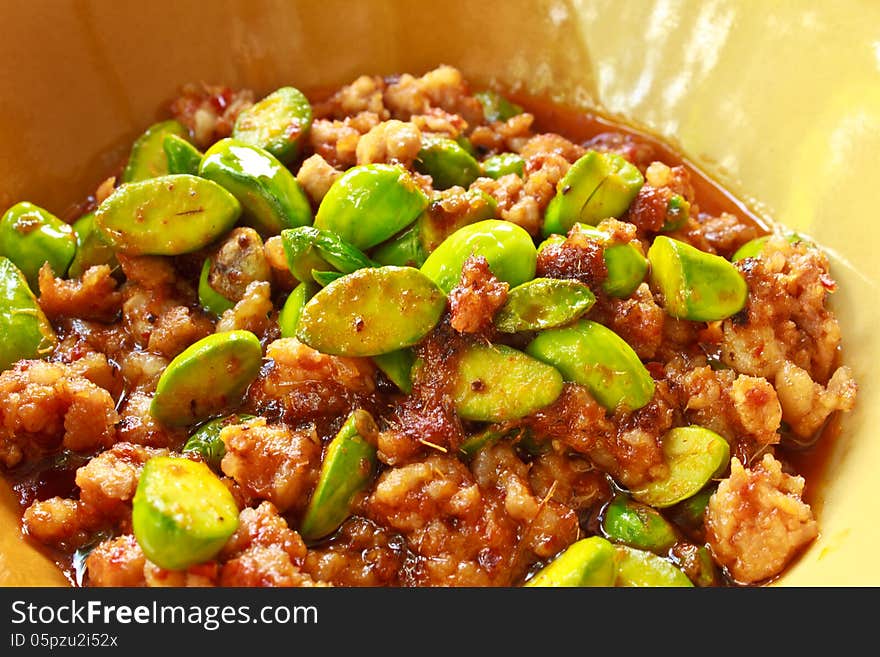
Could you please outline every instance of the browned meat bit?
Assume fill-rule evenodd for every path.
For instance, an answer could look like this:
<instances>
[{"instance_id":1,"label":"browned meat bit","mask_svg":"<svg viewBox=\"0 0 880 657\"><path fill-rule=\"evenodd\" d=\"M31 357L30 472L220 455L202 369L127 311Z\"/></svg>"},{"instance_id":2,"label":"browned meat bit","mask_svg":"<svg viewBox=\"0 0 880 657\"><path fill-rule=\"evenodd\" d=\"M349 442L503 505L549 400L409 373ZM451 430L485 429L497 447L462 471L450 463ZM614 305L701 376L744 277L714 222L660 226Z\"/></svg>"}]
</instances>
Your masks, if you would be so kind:
<instances>
[{"instance_id":1,"label":"browned meat bit","mask_svg":"<svg viewBox=\"0 0 880 657\"><path fill-rule=\"evenodd\" d=\"M117 440L151 447L176 449L182 447L187 438L187 431L183 428L167 426L153 418L150 409L153 395L141 390L137 390L127 395L120 409L121 420L117 426ZM155 389L155 382L151 387Z\"/></svg>"},{"instance_id":2,"label":"browned meat bit","mask_svg":"<svg viewBox=\"0 0 880 657\"><path fill-rule=\"evenodd\" d=\"M666 365L666 373L675 393L680 396L683 409L689 422L711 429L726 438L731 444L733 453L745 463L768 446L778 443L780 439L778 432L783 413L776 392L767 379L738 374L731 370L713 371L710 367L687 365L679 358Z\"/></svg>"},{"instance_id":3,"label":"browned meat bit","mask_svg":"<svg viewBox=\"0 0 880 657\"><path fill-rule=\"evenodd\" d=\"M461 116L455 114L451 114L439 108L429 108L425 114L418 115L414 115L410 118L410 122L414 125L422 132L433 133L455 139L467 130L468 125Z\"/></svg>"},{"instance_id":4,"label":"browned meat bit","mask_svg":"<svg viewBox=\"0 0 880 657\"><path fill-rule=\"evenodd\" d=\"M212 320L200 310L193 310L184 306L173 306L158 316L154 323L147 342L147 349L171 359L196 341L209 335L215 330Z\"/></svg>"},{"instance_id":5,"label":"browned meat bit","mask_svg":"<svg viewBox=\"0 0 880 657\"><path fill-rule=\"evenodd\" d=\"M501 443L479 451L471 466L477 483L483 491L494 489L502 497L505 513L520 526L519 542L512 556L519 562L511 561L510 567L514 569L514 577L518 577L534 561L551 557L576 540L579 531L576 516L570 508L547 496L553 489L546 491L544 499L536 497L531 489L529 479L529 466L519 459L509 444Z\"/></svg>"},{"instance_id":6,"label":"browned meat bit","mask_svg":"<svg viewBox=\"0 0 880 657\"><path fill-rule=\"evenodd\" d=\"M356 148L361 137L381 122L379 116L372 112L362 112L354 116L339 120L318 119L314 121L309 132L309 141L313 150L332 166L343 170L353 166L357 163Z\"/></svg>"},{"instance_id":7,"label":"browned meat bit","mask_svg":"<svg viewBox=\"0 0 880 657\"><path fill-rule=\"evenodd\" d=\"M22 519L22 527L29 536L45 544L72 551L87 544L96 528L100 526L102 519L87 505L78 500L53 497L48 499L32 503L24 512Z\"/></svg>"},{"instance_id":8,"label":"browned meat bit","mask_svg":"<svg viewBox=\"0 0 880 657\"><path fill-rule=\"evenodd\" d=\"M122 297L116 288L118 283L113 277L110 267L103 265L89 268L79 279L66 280L54 277L50 265L46 262L39 271L40 306L50 319L56 320L62 317L73 317L108 322L114 320L121 309Z\"/></svg>"},{"instance_id":9,"label":"browned meat bit","mask_svg":"<svg viewBox=\"0 0 880 657\"><path fill-rule=\"evenodd\" d=\"M594 290L599 290L608 273L604 258L604 247L599 241L588 236L575 224L563 242L547 244L538 255L536 267L536 276L541 277L579 280Z\"/></svg>"},{"instance_id":10,"label":"browned meat bit","mask_svg":"<svg viewBox=\"0 0 880 657\"><path fill-rule=\"evenodd\" d=\"M641 232L659 232L666 220L668 205L674 193L667 187L655 187L646 183L641 188L627 211L625 219L638 227Z\"/></svg>"},{"instance_id":11,"label":"browned meat bit","mask_svg":"<svg viewBox=\"0 0 880 657\"><path fill-rule=\"evenodd\" d=\"M458 460L450 456L439 454L430 456L426 460L387 470L381 474L373 492L366 502L366 515L378 523L403 534L418 560L406 574L409 585L474 585L507 584L510 579L508 559L517 538L517 525L504 513L501 499L486 499L467 468Z\"/></svg>"},{"instance_id":12,"label":"browned meat bit","mask_svg":"<svg viewBox=\"0 0 880 657\"><path fill-rule=\"evenodd\" d=\"M724 362L738 371L774 381L782 405L783 417L800 439L808 439L835 410L850 410L855 402L856 386L848 369L844 367L832 374L841 340L840 329L836 319L826 306L827 296L836 287L828 272L828 260L820 250L805 243L789 244L783 237L773 236L768 241L759 257L745 259L737 263L750 288L746 311L722 322L721 356Z\"/></svg>"},{"instance_id":13,"label":"browned meat bit","mask_svg":"<svg viewBox=\"0 0 880 657\"><path fill-rule=\"evenodd\" d=\"M287 522L278 514L278 510L272 503L265 501L255 508L246 508L241 511L239 527L224 547L219 556L225 562L222 567L220 583L225 586L315 586L315 580L301 570L306 554L306 547L298 533L288 527Z\"/></svg>"},{"instance_id":14,"label":"browned meat bit","mask_svg":"<svg viewBox=\"0 0 880 657\"><path fill-rule=\"evenodd\" d=\"M763 230L755 224L744 222L739 216L724 212L717 216L713 216L701 212L698 216L698 222L704 238L718 254L728 258L741 246L747 242L764 234Z\"/></svg>"},{"instance_id":15,"label":"browned meat bit","mask_svg":"<svg viewBox=\"0 0 880 657\"><path fill-rule=\"evenodd\" d=\"M107 587L142 587L146 585L144 574L144 568L146 564L146 558L135 538L132 534L126 534L115 538L102 542L90 553L86 561L89 582L90 586Z\"/></svg>"},{"instance_id":16,"label":"browned meat bit","mask_svg":"<svg viewBox=\"0 0 880 657\"><path fill-rule=\"evenodd\" d=\"M438 107L447 112L461 116L468 125L476 125L483 122L483 114L481 105L470 93L468 86L460 71L450 66L442 65L418 78L405 74L386 87L384 97L384 104L391 112L392 117L408 121L413 114L426 114L431 107Z\"/></svg>"},{"instance_id":17,"label":"browned meat bit","mask_svg":"<svg viewBox=\"0 0 880 657\"><path fill-rule=\"evenodd\" d=\"M147 560L144 567L145 582L148 587L216 587L219 574L219 568L217 562L209 562L192 566L182 571L166 570Z\"/></svg>"},{"instance_id":18,"label":"browned meat bit","mask_svg":"<svg viewBox=\"0 0 880 657\"><path fill-rule=\"evenodd\" d=\"M304 160L296 175L296 180L311 200L316 208L320 203L333 183L341 176L342 172L334 168L320 155L316 153ZM288 268L285 260L284 269ZM270 263L275 269L275 262Z\"/></svg>"},{"instance_id":19,"label":"browned meat bit","mask_svg":"<svg viewBox=\"0 0 880 657\"><path fill-rule=\"evenodd\" d=\"M170 361L163 356L144 351L129 351L121 362L122 373L129 390L134 391L142 391L149 394L155 391L159 379Z\"/></svg>"},{"instance_id":20,"label":"browned meat bit","mask_svg":"<svg viewBox=\"0 0 880 657\"><path fill-rule=\"evenodd\" d=\"M597 135L583 144L586 148L604 152L610 152L619 154L642 170L646 170L652 162L656 161L657 155L653 146L645 141L633 135L620 132L605 132Z\"/></svg>"},{"instance_id":21,"label":"browned meat bit","mask_svg":"<svg viewBox=\"0 0 880 657\"><path fill-rule=\"evenodd\" d=\"M589 317L609 327L629 344L642 360L650 360L656 357L664 339L664 326L667 320L665 312L656 302L647 283L642 283L631 296L625 299L610 298L603 295L598 295L597 302L591 310Z\"/></svg>"},{"instance_id":22,"label":"browned meat bit","mask_svg":"<svg viewBox=\"0 0 880 657\"><path fill-rule=\"evenodd\" d=\"M249 227L237 227L226 236L213 256L208 278L212 288L231 301L236 302L243 298L249 285L254 282L269 282L271 278L271 270L265 254L263 242L256 230Z\"/></svg>"},{"instance_id":23,"label":"browned meat bit","mask_svg":"<svg viewBox=\"0 0 880 657\"><path fill-rule=\"evenodd\" d=\"M375 367L369 359L340 357L323 354L303 344L294 338L281 338L269 344L266 353L269 363L249 389L249 406L260 412L269 411L280 404L288 421L295 422L324 417L338 417L346 414L358 406L369 406L371 397L375 391Z\"/></svg>"},{"instance_id":24,"label":"browned meat bit","mask_svg":"<svg viewBox=\"0 0 880 657\"><path fill-rule=\"evenodd\" d=\"M452 376L460 351L467 343L444 320L415 350L422 365L413 372L413 392L394 406L386 421L389 428L378 435L378 456L383 462L392 465L404 463L426 450L456 450L464 437L461 422L455 411L450 390Z\"/></svg>"},{"instance_id":25,"label":"browned meat bit","mask_svg":"<svg viewBox=\"0 0 880 657\"><path fill-rule=\"evenodd\" d=\"M240 424L226 426L219 435L227 450L221 462L223 473L232 478L250 495L256 498L270 501L281 511L304 508L309 492L314 485L321 453L321 442L314 429L293 430L283 424L267 425L265 418L257 418Z\"/></svg>"},{"instance_id":26,"label":"browned meat bit","mask_svg":"<svg viewBox=\"0 0 880 657\"><path fill-rule=\"evenodd\" d=\"M448 236L460 228L474 222L476 217L485 217L492 201L485 195L476 190L466 190L459 186L454 186L444 190L434 192L427 210L429 217L431 230L424 230L420 233L424 248L429 252L433 251Z\"/></svg>"},{"instance_id":27,"label":"browned meat bit","mask_svg":"<svg viewBox=\"0 0 880 657\"><path fill-rule=\"evenodd\" d=\"M216 331L221 332L235 330L248 330L262 339L270 339L277 336L278 328L277 321L272 321L272 313L274 308L271 298L271 284L264 281L254 281L248 285L241 299L236 303L234 307L224 312L216 326Z\"/></svg>"},{"instance_id":28,"label":"browned meat bit","mask_svg":"<svg viewBox=\"0 0 880 657\"><path fill-rule=\"evenodd\" d=\"M10 469L24 460L37 459L63 448L79 452L87 452L112 445L115 437L114 426L119 419L115 409L115 402L109 393L75 372L70 366L59 363L49 363L37 360L24 360L0 374L0 462Z\"/></svg>"},{"instance_id":29,"label":"browned meat bit","mask_svg":"<svg viewBox=\"0 0 880 657\"><path fill-rule=\"evenodd\" d=\"M483 334L492 329L493 316L507 300L508 284L497 279L492 272L485 257L472 255L464 262L460 282L449 292L451 327L460 333Z\"/></svg>"},{"instance_id":30,"label":"browned meat bit","mask_svg":"<svg viewBox=\"0 0 880 657\"><path fill-rule=\"evenodd\" d=\"M144 465L151 457L168 455L168 450L151 448L129 443L118 443L111 448L101 453L93 458L85 465L77 470L76 483L80 490L80 500L95 512L106 518L113 519L126 518L130 515L131 503Z\"/></svg>"},{"instance_id":31,"label":"browned meat bit","mask_svg":"<svg viewBox=\"0 0 880 657\"><path fill-rule=\"evenodd\" d=\"M314 112L316 117L342 119L364 112L369 112L384 120L390 117L383 103L383 95L386 85L383 79L379 77L362 75L350 84L343 87L324 102L314 104Z\"/></svg>"},{"instance_id":32,"label":"browned meat bit","mask_svg":"<svg viewBox=\"0 0 880 657\"><path fill-rule=\"evenodd\" d=\"M264 252L272 274L273 287L286 290L292 290L297 282L289 269L284 251L282 238L278 235L268 238L264 244Z\"/></svg>"},{"instance_id":33,"label":"browned meat bit","mask_svg":"<svg viewBox=\"0 0 880 657\"><path fill-rule=\"evenodd\" d=\"M774 382L782 407L782 418L796 436L802 439L809 439L820 429L830 415L837 411L851 411L855 406L857 386L849 368L843 365L836 370L825 387L813 381L807 372L787 360L777 373Z\"/></svg>"},{"instance_id":34,"label":"browned meat bit","mask_svg":"<svg viewBox=\"0 0 880 657\"><path fill-rule=\"evenodd\" d=\"M475 127L468 137L474 147L488 153L493 153L509 151L519 152L533 135L531 128L535 117L529 113L520 113L503 122L495 122L488 125L479 125Z\"/></svg>"},{"instance_id":35,"label":"browned meat bit","mask_svg":"<svg viewBox=\"0 0 880 657\"><path fill-rule=\"evenodd\" d=\"M195 143L201 148L205 148L214 142L230 135L238 115L253 104L253 92L247 89L235 91L227 87L203 84L189 84L183 87L182 94L171 103L170 109L173 117L187 127L192 135Z\"/></svg>"},{"instance_id":36,"label":"browned meat bit","mask_svg":"<svg viewBox=\"0 0 880 657\"><path fill-rule=\"evenodd\" d=\"M377 163L399 164L405 167L410 167L421 149L421 132L414 124L395 120L390 120L381 123L374 127L359 139L356 150L357 164L361 165Z\"/></svg>"},{"instance_id":37,"label":"browned meat bit","mask_svg":"<svg viewBox=\"0 0 880 657\"><path fill-rule=\"evenodd\" d=\"M769 454L765 454L761 462L753 469L745 469L738 459L732 459L730 477L720 483L716 492L710 499L706 514L706 526L707 538L716 559L738 582L748 584L768 579L779 573L800 550L817 536L818 530L811 509L801 498L805 483L802 477L788 475L782 472L781 464Z\"/></svg>"},{"instance_id":38,"label":"browned meat bit","mask_svg":"<svg viewBox=\"0 0 880 657\"><path fill-rule=\"evenodd\" d=\"M346 521L328 544L310 549L306 556L304 569L317 580L329 582L337 586L400 586L404 568L414 559L409 557L403 537L388 531L366 518L355 516Z\"/></svg>"},{"instance_id":39,"label":"browned meat bit","mask_svg":"<svg viewBox=\"0 0 880 657\"><path fill-rule=\"evenodd\" d=\"M610 498L610 489L604 472L598 470L590 460L568 453L567 448L560 444L559 451L554 448L541 454L532 461L529 473L529 481L534 494L542 498L549 495L551 500L566 505L580 515Z\"/></svg>"}]
</instances>

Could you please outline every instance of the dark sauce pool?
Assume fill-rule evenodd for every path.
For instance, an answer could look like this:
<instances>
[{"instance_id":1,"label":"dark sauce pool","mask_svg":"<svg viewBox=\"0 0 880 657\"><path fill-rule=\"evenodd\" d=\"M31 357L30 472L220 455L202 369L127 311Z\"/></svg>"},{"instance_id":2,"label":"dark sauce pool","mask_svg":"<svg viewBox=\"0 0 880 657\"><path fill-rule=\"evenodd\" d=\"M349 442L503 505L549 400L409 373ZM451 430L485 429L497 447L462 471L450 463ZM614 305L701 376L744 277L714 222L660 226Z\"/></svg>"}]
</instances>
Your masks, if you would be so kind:
<instances>
[{"instance_id":1,"label":"dark sauce pool","mask_svg":"<svg viewBox=\"0 0 880 657\"><path fill-rule=\"evenodd\" d=\"M737 216L742 223L753 224L762 233L769 233L771 229L767 222L670 145L649 133L591 112L521 93L504 94L535 117L533 132L555 132L575 142L587 142L604 133L616 132L629 135L652 148L656 158L671 166L683 166L689 171L700 211L713 215L727 213ZM89 460L89 456L66 453L23 468L19 468L4 474L20 504L21 512L34 501L48 499L54 496L76 497L79 491L75 483L75 470ZM827 475L827 464L839 431L839 414L835 413L809 444L798 445L785 440L776 448L776 454L788 472L802 475L806 480L804 498L812 507L821 525L822 483ZM28 544L46 555L58 565L72 585L82 585L84 581L84 561L91 546L108 536L98 535L92 544L71 554L59 551L27 538ZM67 220L73 221L84 212L94 207L94 197L90 196L69 209L64 215ZM326 99L336 88L315 90L306 94L313 103ZM123 160L115 170L120 172L124 164ZM597 524L594 516L589 524Z\"/></svg>"}]
</instances>

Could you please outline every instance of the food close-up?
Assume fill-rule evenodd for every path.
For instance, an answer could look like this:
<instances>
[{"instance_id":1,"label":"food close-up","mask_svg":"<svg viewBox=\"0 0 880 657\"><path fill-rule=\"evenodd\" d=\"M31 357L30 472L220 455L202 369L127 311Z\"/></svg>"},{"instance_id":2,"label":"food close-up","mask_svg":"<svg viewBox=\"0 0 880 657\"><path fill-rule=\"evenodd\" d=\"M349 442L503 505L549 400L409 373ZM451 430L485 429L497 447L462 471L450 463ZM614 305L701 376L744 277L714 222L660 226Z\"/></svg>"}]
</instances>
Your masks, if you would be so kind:
<instances>
[{"instance_id":1,"label":"food close-up","mask_svg":"<svg viewBox=\"0 0 880 657\"><path fill-rule=\"evenodd\" d=\"M572 106L472 81L457 68L439 61L433 68L378 76L367 70L341 85L301 89L287 82L266 92L184 79L157 122L144 126L110 175L63 217L25 198L4 209L0 223L0 334L0 472L17 496L21 537L55 563L74 586L756 586L775 582L818 539L823 520L811 497L824 447L859 401L859 386L832 302L840 289L822 242L759 216L662 140Z\"/></svg>"}]
</instances>

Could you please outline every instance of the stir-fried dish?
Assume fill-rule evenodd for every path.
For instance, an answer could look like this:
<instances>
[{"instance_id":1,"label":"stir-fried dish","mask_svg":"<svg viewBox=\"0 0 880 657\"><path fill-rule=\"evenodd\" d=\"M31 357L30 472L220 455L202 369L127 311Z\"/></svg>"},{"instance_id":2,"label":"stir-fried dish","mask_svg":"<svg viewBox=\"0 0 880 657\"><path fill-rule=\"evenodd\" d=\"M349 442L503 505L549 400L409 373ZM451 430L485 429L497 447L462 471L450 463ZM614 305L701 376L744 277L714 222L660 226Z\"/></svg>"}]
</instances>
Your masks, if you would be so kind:
<instances>
[{"instance_id":1,"label":"stir-fried dish","mask_svg":"<svg viewBox=\"0 0 880 657\"><path fill-rule=\"evenodd\" d=\"M806 236L767 227L734 202L718 204L701 174L652 139L599 121L580 135L561 108L528 111L528 99L472 87L453 67L441 66L422 76L362 77L334 92L307 95L288 85L263 96L204 84L186 86L165 117L134 141L127 159L72 216L63 219L27 201L7 209L0 222L0 468L22 501L21 533L54 557L77 585L366 586L709 586L761 584L776 578L820 533L799 465L830 435L837 415L854 407L857 385L840 358L840 328L827 303L835 288L825 253Z\"/></svg>"}]
</instances>

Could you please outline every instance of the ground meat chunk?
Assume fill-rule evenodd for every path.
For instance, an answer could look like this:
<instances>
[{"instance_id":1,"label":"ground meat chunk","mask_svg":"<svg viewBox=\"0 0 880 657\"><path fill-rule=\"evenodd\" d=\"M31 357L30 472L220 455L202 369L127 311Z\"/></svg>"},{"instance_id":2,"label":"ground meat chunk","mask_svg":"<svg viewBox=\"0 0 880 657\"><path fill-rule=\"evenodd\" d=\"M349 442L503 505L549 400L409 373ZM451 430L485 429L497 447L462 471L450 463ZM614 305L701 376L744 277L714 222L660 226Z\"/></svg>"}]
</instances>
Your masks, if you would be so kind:
<instances>
[{"instance_id":1,"label":"ground meat chunk","mask_svg":"<svg viewBox=\"0 0 880 657\"><path fill-rule=\"evenodd\" d=\"M377 163L399 164L405 167L410 167L421 149L421 134L419 130L414 124L397 120L391 120L380 123L360 138L356 147L357 165Z\"/></svg>"},{"instance_id":2,"label":"ground meat chunk","mask_svg":"<svg viewBox=\"0 0 880 657\"><path fill-rule=\"evenodd\" d=\"M849 368L844 366L837 369L826 386L814 382L806 371L790 362L786 361L777 373L774 383L782 408L782 418L797 437L805 440L811 438L822 426L831 414L837 411L851 411L855 405L857 386Z\"/></svg>"},{"instance_id":3,"label":"ground meat chunk","mask_svg":"<svg viewBox=\"0 0 880 657\"><path fill-rule=\"evenodd\" d=\"M430 108L437 107L450 113L460 115L468 125L477 125L483 121L482 105L469 93L469 88L460 71L450 66L442 65L418 78L408 74L401 75L396 81L388 85L384 93L384 104L390 111L393 118L407 120L414 114L426 114Z\"/></svg>"},{"instance_id":4,"label":"ground meat chunk","mask_svg":"<svg viewBox=\"0 0 880 657\"><path fill-rule=\"evenodd\" d=\"M410 122L418 128L421 132L433 133L453 139L457 138L464 133L468 126L466 122L461 116L449 113L439 108L429 108L425 114L410 116Z\"/></svg>"},{"instance_id":5,"label":"ground meat chunk","mask_svg":"<svg viewBox=\"0 0 880 657\"><path fill-rule=\"evenodd\" d=\"M626 213L625 219L635 225L643 232L659 232L666 222L669 202L674 193L667 187L655 187L649 184L644 184L639 191Z\"/></svg>"},{"instance_id":6,"label":"ground meat chunk","mask_svg":"<svg viewBox=\"0 0 880 657\"><path fill-rule=\"evenodd\" d=\"M768 446L778 443L780 439L779 430L782 417L780 402L773 387L766 379L738 374L731 370L714 371L708 366L695 366L676 359L666 365L666 374L681 402L682 407L689 422L708 428L723 436L731 445L733 453L745 463Z\"/></svg>"},{"instance_id":7,"label":"ground meat chunk","mask_svg":"<svg viewBox=\"0 0 880 657\"><path fill-rule=\"evenodd\" d=\"M536 276L541 277L579 280L595 290L599 289L609 273L604 259L604 245L597 240L584 234L577 225L572 228L564 241L547 244L538 255L536 267Z\"/></svg>"},{"instance_id":8,"label":"ground meat chunk","mask_svg":"<svg viewBox=\"0 0 880 657\"><path fill-rule=\"evenodd\" d=\"M818 530L810 507L800 499L805 485L803 478L782 473L781 464L769 454L765 454L761 462L753 469L745 469L738 459L732 459L730 477L720 483L717 490L710 499L706 514L706 535L716 560L725 567L733 578L742 583L753 583L768 579L779 573L796 554L817 536Z\"/></svg>"},{"instance_id":9,"label":"ground meat chunk","mask_svg":"<svg viewBox=\"0 0 880 657\"><path fill-rule=\"evenodd\" d=\"M336 417L346 414L357 407L367 405L376 389L375 379L376 370L370 359L341 357L323 354L305 345L294 338L283 338L274 341L267 346L266 357L269 361L248 391L248 406L259 413L268 412L280 405L288 421L295 422L329 416Z\"/></svg>"},{"instance_id":10,"label":"ground meat chunk","mask_svg":"<svg viewBox=\"0 0 880 657\"><path fill-rule=\"evenodd\" d=\"M408 565L414 565L415 560L408 555L404 538L397 534L385 530L375 523L363 517L355 516L346 521L335 535L332 543L310 549L306 557L304 569L319 581L326 581L338 586L400 586L402 573Z\"/></svg>"},{"instance_id":11,"label":"ground meat chunk","mask_svg":"<svg viewBox=\"0 0 880 657\"><path fill-rule=\"evenodd\" d=\"M749 294L745 311L723 322L722 357L725 363L740 372L772 379L787 359L808 373L815 382L824 383L830 376L841 340L840 329L836 319L826 306L828 294L836 288L830 276L828 259L818 248L803 242L790 245L784 237L775 236L767 241L759 257L747 258L736 263L748 283Z\"/></svg>"},{"instance_id":12,"label":"ground meat chunk","mask_svg":"<svg viewBox=\"0 0 880 657\"><path fill-rule=\"evenodd\" d=\"M664 326L667 320L667 314L656 302L647 283L642 283L631 296L625 299L612 298L600 295L595 306L591 309L589 317L609 327L629 344L642 360L650 360L656 357L664 339Z\"/></svg>"},{"instance_id":13,"label":"ground meat chunk","mask_svg":"<svg viewBox=\"0 0 880 657\"><path fill-rule=\"evenodd\" d=\"M501 499L485 499L467 468L453 457L437 453L423 461L387 470L380 477L371 496L366 501L366 515L378 523L404 534L417 559L407 574L405 584L472 585L507 584L511 578L510 564L507 560L517 539L517 525L504 513Z\"/></svg>"},{"instance_id":14,"label":"ground meat chunk","mask_svg":"<svg viewBox=\"0 0 880 657\"><path fill-rule=\"evenodd\" d=\"M297 181L311 200L314 206L318 206L334 182L341 176L342 172L334 168L320 154L313 154L302 163L296 175ZM284 268L288 268L285 261Z\"/></svg>"},{"instance_id":15,"label":"ground meat chunk","mask_svg":"<svg viewBox=\"0 0 880 657\"><path fill-rule=\"evenodd\" d=\"M485 257L471 255L463 264L460 282L449 292L449 302L452 328L461 333L481 334L491 329L494 315L507 300L508 284L497 279L492 272Z\"/></svg>"},{"instance_id":16,"label":"ground meat chunk","mask_svg":"<svg viewBox=\"0 0 880 657\"><path fill-rule=\"evenodd\" d=\"M177 355L193 343L211 334L214 330L213 322L206 314L199 310L193 310L184 306L173 306L161 314L153 324L147 343L147 349L170 359Z\"/></svg>"},{"instance_id":17,"label":"ground meat chunk","mask_svg":"<svg viewBox=\"0 0 880 657\"><path fill-rule=\"evenodd\" d=\"M213 256L208 278L211 287L227 299L234 302L240 301L246 294L248 286L252 283L262 281L271 282L271 269L267 260L262 239L257 231L249 227L237 227L226 236Z\"/></svg>"},{"instance_id":18,"label":"ground meat chunk","mask_svg":"<svg viewBox=\"0 0 880 657\"><path fill-rule=\"evenodd\" d=\"M144 576L147 587L209 587L216 586L219 573L218 563L214 562L207 562L203 564L198 564L181 571L164 569L147 560L144 567Z\"/></svg>"},{"instance_id":19,"label":"ground meat chunk","mask_svg":"<svg viewBox=\"0 0 880 657\"><path fill-rule=\"evenodd\" d=\"M102 542L90 553L86 561L89 582L90 586L107 587L140 587L145 586L144 570L146 559L133 534L127 534Z\"/></svg>"},{"instance_id":20,"label":"ground meat chunk","mask_svg":"<svg viewBox=\"0 0 880 657\"><path fill-rule=\"evenodd\" d=\"M714 251L726 258L730 258L738 248L747 242L764 234L763 230L754 223L746 222L734 214L724 212L716 216L703 213L698 214L698 222L703 236Z\"/></svg>"},{"instance_id":21,"label":"ground meat chunk","mask_svg":"<svg viewBox=\"0 0 880 657\"><path fill-rule=\"evenodd\" d=\"M221 432L220 437L226 448L226 453L221 462L222 472L232 478L253 498L271 501L280 511L302 509L308 501L308 493L315 484L321 452L321 442L314 429L293 430L284 424L268 425L264 418L256 418L240 424L228 425Z\"/></svg>"},{"instance_id":22,"label":"ground meat chunk","mask_svg":"<svg viewBox=\"0 0 880 657\"><path fill-rule=\"evenodd\" d=\"M344 86L329 98L315 106L314 111L316 116L320 118L332 117L338 119L343 119L364 112L369 112L383 119L387 119L389 115L383 104L383 95L386 85L383 79L379 77L362 75L348 85Z\"/></svg>"},{"instance_id":23,"label":"ground meat chunk","mask_svg":"<svg viewBox=\"0 0 880 657\"><path fill-rule=\"evenodd\" d=\"M247 330L264 339L274 336L277 332L277 321L272 321L272 313L274 309L271 297L271 285L264 281L255 281L248 285L242 298L236 303L234 307L224 312L216 326L216 333L235 330Z\"/></svg>"},{"instance_id":24,"label":"ground meat chunk","mask_svg":"<svg viewBox=\"0 0 880 657\"><path fill-rule=\"evenodd\" d=\"M320 119L314 121L309 132L309 140L311 148L333 167L343 170L355 165L357 161L356 149L362 136L379 124L380 120L377 114L370 112L362 112L354 117L346 117L343 121L337 120Z\"/></svg>"},{"instance_id":25,"label":"ground meat chunk","mask_svg":"<svg viewBox=\"0 0 880 657\"><path fill-rule=\"evenodd\" d=\"M78 279L68 280L54 277L50 266L46 263L41 268L39 274L40 295L39 300L40 306L49 318L54 320L63 317L75 317L107 322L112 321L121 310L122 296L116 289L117 283L113 277L110 267L106 265L91 267Z\"/></svg>"},{"instance_id":26,"label":"ground meat chunk","mask_svg":"<svg viewBox=\"0 0 880 657\"><path fill-rule=\"evenodd\" d=\"M657 154L653 146L642 139L630 134L619 132L604 132L593 137L583 144L586 148L604 152L616 153L622 156L642 170L646 170L652 162L656 161Z\"/></svg>"},{"instance_id":27,"label":"ground meat chunk","mask_svg":"<svg viewBox=\"0 0 880 657\"><path fill-rule=\"evenodd\" d=\"M141 390L137 390L128 395L125 399L120 409L121 420L117 426L117 440L121 442L127 442L150 447L178 449L183 446L187 438L187 433L184 428L167 426L154 418L151 412L152 395Z\"/></svg>"},{"instance_id":28,"label":"ground meat chunk","mask_svg":"<svg viewBox=\"0 0 880 657\"><path fill-rule=\"evenodd\" d=\"M494 122L488 125L477 125L470 134L469 138L473 146L487 153L510 152L519 152L533 135L531 128L535 119L532 114L524 112L516 115L505 121Z\"/></svg>"},{"instance_id":29,"label":"ground meat chunk","mask_svg":"<svg viewBox=\"0 0 880 657\"><path fill-rule=\"evenodd\" d=\"M167 455L169 450L152 448L130 443L118 443L111 448L101 453L77 470L75 482L80 489L80 500L94 511L107 518L125 518L130 512L131 504L144 464L153 457Z\"/></svg>"},{"instance_id":30,"label":"ground meat chunk","mask_svg":"<svg viewBox=\"0 0 880 657\"><path fill-rule=\"evenodd\" d=\"M273 287L291 291L297 283L289 268L283 246L283 242L280 235L269 237L264 244L264 252L272 273Z\"/></svg>"},{"instance_id":31,"label":"ground meat chunk","mask_svg":"<svg viewBox=\"0 0 880 657\"><path fill-rule=\"evenodd\" d=\"M28 535L44 544L70 550L78 548L88 543L95 529L101 524L101 518L87 505L78 500L53 497L46 500L33 502L25 511L22 520L22 526Z\"/></svg>"},{"instance_id":32,"label":"ground meat chunk","mask_svg":"<svg viewBox=\"0 0 880 657\"><path fill-rule=\"evenodd\" d=\"M567 454L567 450L552 449L541 454L533 460L529 472L529 481L534 494L542 499L549 495L551 500L570 508L580 515L606 501L610 495L609 487L604 473L596 468L594 464L587 459Z\"/></svg>"},{"instance_id":33,"label":"ground meat chunk","mask_svg":"<svg viewBox=\"0 0 880 657\"><path fill-rule=\"evenodd\" d=\"M11 468L25 460L36 459L64 448L79 452L87 452L112 445L115 437L114 426L119 419L115 409L115 402L109 393L75 372L69 365L32 360L24 360L0 374L0 462Z\"/></svg>"},{"instance_id":34,"label":"ground meat chunk","mask_svg":"<svg viewBox=\"0 0 880 657\"><path fill-rule=\"evenodd\" d=\"M265 501L255 508L246 508L241 511L238 528L224 547L219 556L224 562L219 581L225 586L315 586L315 581L301 569L307 551L305 545L297 532L289 528L286 521L279 515L276 507L271 502Z\"/></svg>"},{"instance_id":35,"label":"ground meat chunk","mask_svg":"<svg viewBox=\"0 0 880 657\"><path fill-rule=\"evenodd\" d=\"M239 114L253 104L253 92L247 89L235 91L227 87L203 84L189 84L183 87L181 95L171 103L170 109L173 116L189 129L197 146L203 149L218 140L231 135L234 124Z\"/></svg>"}]
</instances>

